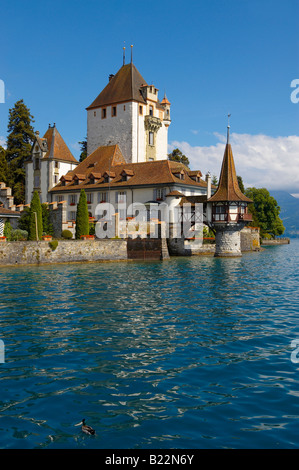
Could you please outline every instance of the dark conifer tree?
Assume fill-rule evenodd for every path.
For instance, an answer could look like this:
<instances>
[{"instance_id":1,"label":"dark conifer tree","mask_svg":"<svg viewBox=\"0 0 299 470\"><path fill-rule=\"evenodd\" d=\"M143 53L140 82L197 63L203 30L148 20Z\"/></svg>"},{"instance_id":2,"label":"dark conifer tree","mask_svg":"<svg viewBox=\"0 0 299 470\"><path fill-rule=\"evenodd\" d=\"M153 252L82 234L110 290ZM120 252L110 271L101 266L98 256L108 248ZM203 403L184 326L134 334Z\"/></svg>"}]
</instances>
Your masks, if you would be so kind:
<instances>
[{"instance_id":1,"label":"dark conifer tree","mask_svg":"<svg viewBox=\"0 0 299 470\"><path fill-rule=\"evenodd\" d=\"M0 182L2 182L7 183L8 171L8 167L6 159L6 154L5 150L1 145L0 147Z\"/></svg>"},{"instance_id":2,"label":"dark conifer tree","mask_svg":"<svg viewBox=\"0 0 299 470\"><path fill-rule=\"evenodd\" d=\"M86 194L84 190L85 189L81 189L79 201L77 206L76 221L76 229L75 238L79 240L82 235L89 235L89 216L88 211Z\"/></svg>"},{"instance_id":3,"label":"dark conifer tree","mask_svg":"<svg viewBox=\"0 0 299 470\"><path fill-rule=\"evenodd\" d=\"M30 209L29 228L29 232L28 239L31 240L41 239L43 231L42 214L42 209L39 195L37 191L34 191L34 193L31 202ZM37 224L38 238L36 235L36 223ZM35 215L36 212L36 217Z\"/></svg>"},{"instance_id":4,"label":"dark conifer tree","mask_svg":"<svg viewBox=\"0 0 299 470\"><path fill-rule=\"evenodd\" d=\"M79 161L82 162L87 156L87 138L84 139L86 140L79 142L79 143L81 147L81 155L80 153Z\"/></svg>"},{"instance_id":5,"label":"dark conifer tree","mask_svg":"<svg viewBox=\"0 0 299 470\"><path fill-rule=\"evenodd\" d=\"M8 184L12 189L16 204L25 203L25 161L30 157L31 151L31 147L35 137L32 125L33 117L22 99L15 103L14 107L9 110L8 134L7 143L6 158L8 165Z\"/></svg>"}]
</instances>

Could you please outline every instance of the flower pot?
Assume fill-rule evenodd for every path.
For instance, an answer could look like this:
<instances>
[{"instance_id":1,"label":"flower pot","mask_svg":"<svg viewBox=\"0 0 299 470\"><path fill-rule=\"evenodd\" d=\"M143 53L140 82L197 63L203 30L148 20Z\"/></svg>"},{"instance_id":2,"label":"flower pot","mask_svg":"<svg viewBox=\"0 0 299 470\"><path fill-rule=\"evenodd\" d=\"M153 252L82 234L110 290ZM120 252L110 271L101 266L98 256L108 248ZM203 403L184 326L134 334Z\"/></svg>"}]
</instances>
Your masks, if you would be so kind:
<instances>
[{"instance_id":1,"label":"flower pot","mask_svg":"<svg viewBox=\"0 0 299 470\"><path fill-rule=\"evenodd\" d=\"M52 241L52 236L48 235L44 235L46 236L42 236L42 240L47 241Z\"/></svg>"},{"instance_id":2,"label":"flower pot","mask_svg":"<svg viewBox=\"0 0 299 470\"><path fill-rule=\"evenodd\" d=\"M7 240L5 236L1 236L0 238L0 242L6 242L6 240Z\"/></svg>"}]
</instances>

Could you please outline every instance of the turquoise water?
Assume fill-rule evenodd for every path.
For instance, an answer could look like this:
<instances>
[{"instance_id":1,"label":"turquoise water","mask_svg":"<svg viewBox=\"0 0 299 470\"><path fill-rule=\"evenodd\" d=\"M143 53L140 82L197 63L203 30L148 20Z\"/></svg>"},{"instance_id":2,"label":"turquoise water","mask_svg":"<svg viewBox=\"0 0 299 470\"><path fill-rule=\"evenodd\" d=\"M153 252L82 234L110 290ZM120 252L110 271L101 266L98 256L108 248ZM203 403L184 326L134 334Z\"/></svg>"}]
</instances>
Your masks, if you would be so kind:
<instances>
[{"instance_id":1,"label":"turquoise water","mask_svg":"<svg viewBox=\"0 0 299 470\"><path fill-rule=\"evenodd\" d=\"M292 357L291 341L299 338L299 240L292 240L291 245L268 248L260 253L246 254L240 259L216 259L209 257L175 258L165 262L82 264L0 269L0 336L5 348L5 362L0 364L0 422L1 448L69 448L139 449L244 448L294 448L299 446L299 365ZM86 436L75 425L83 418L96 429L96 436Z\"/></svg>"}]
</instances>

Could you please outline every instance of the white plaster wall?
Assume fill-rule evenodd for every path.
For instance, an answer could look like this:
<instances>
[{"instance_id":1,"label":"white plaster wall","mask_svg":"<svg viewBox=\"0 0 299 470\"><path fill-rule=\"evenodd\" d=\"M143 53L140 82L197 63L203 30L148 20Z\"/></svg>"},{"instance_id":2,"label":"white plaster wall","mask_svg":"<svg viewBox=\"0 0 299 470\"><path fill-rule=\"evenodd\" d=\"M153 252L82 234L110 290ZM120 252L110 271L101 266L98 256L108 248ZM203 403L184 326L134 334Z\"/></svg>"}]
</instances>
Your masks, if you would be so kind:
<instances>
[{"instance_id":1,"label":"white plaster wall","mask_svg":"<svg viewBox=\"0 0 299 470\"><path fill-rule=\"evenodd\" d=\"M51 164L52 162L44 160L45 161L41 160L41 166L40 164L41 170L40 182L41 194L41 203L43 203L47 202L48 198L48 183L49 185L48 178L51 171Z\"/></svg>"},{"instance_id":2,"label":"white plaster wall","mask_svg":"<svg viewBox=\"0 0 299 470\"><path fill-rule=\"evenodd\" d=\"M162 127L158 130L156 138L156 159L159 160L163 160L167 159L168 136L168 129L162 121Z\"/></svg>"},{"instance_id":3,"label":"white plaster wall","mask_svg":"<svg viewBox=\"0 0 299 470\"><path fill-rule=\"evenodd\" d=\"M32 164L31 162L26 164L26 183L25 200L25 204L29 204L30 203L32 198L33 184L33 162Z\"/></svg>"},{"instance_id":4,"label":"white plaster wall","mask_svg":"<svg viewBox=\"0 0 299 470\"><path fill-rule=\"evenodd\" d=\"M131 162L133 133L132 123L133 117L133 106L137 103L131 103L127 102L116 105L117 109L117 115L112 117L111 114L112 106L106 106L106 118L102 120L102 108L88 110L87 115L87 139L88 147L87 149L88 155L98 148L100 146L118 144L127 162Z\"/></svg>"}]
</instances>

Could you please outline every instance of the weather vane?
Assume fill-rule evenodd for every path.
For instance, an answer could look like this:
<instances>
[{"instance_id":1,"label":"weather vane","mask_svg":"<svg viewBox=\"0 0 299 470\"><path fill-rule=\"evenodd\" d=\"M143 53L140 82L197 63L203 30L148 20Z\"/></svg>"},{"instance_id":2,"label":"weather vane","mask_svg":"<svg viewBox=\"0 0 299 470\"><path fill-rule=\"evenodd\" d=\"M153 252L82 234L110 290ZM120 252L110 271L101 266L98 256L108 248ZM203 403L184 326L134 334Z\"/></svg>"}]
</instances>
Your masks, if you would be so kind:
<instances>
[{"instance_id":1,"label":"weather vane","mask_svg":"<svg viewBox=\"0 0 299 470\"><path fill-rule=\"evenodd\" d=\"M229 131L230 129L229 120L231 116L231 114L228 114L228 118L227 133L227 143L229 143Z\"/></svg>"}]
</instances>

